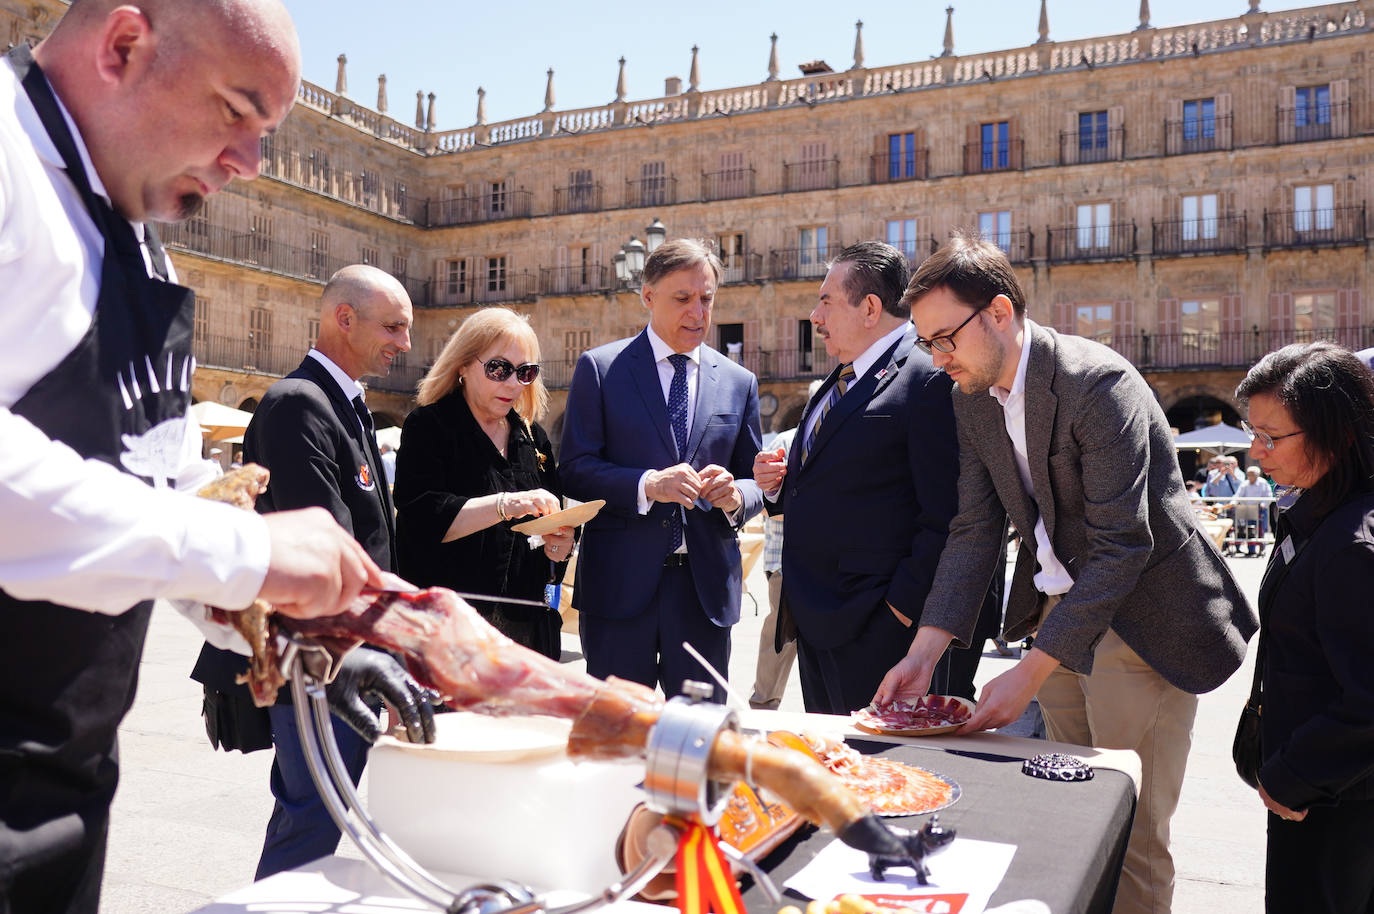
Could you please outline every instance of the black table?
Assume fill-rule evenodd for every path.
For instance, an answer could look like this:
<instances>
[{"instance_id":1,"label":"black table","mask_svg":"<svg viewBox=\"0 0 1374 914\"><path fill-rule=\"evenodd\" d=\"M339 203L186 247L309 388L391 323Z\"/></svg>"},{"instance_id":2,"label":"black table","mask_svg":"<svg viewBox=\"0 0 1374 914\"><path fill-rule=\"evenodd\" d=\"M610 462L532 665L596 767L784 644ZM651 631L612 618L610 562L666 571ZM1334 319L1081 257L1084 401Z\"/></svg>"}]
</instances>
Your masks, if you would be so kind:
<instances>
[{"instance_id":1,"label":"black table","mask_svg":"<svg viewBox=\"0 0 1374 914\"><path fill-rule=\"evenodd\" d=\"M1126 774L1101 767L1091 781L1066 783L1032 778L1021 773L1021 759L1006 756L850 739L848 743L866 754L877 754L921 767L954 780L963 789L959 801L939 813L941 825L955 828L961 837L1016 845L1016 852L1003 879L989 902L990 907L1023 898L1040 899L1056 914L1107 914L1112 906L1135 803L1134 784ZM779 887L835 838L828 829L804 828L761 862ZM751 913L766 914L777 909L746 876L744 902ZM924 824L928 815L887 820L911 830ZM784 890L784 904L797 904L800 897Z\"/></svg>"}]
</instances>

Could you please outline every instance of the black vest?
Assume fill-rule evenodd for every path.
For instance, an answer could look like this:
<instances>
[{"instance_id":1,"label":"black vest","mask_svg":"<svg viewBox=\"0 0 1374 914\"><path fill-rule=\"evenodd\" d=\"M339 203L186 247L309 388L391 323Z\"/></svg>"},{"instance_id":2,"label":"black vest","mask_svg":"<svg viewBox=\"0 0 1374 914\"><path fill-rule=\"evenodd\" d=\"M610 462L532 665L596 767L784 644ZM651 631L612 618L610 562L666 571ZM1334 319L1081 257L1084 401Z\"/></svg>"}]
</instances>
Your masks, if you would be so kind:
<instances>
[{"instance_id":1,"label":"black vest","mask_svg":"<svg viewBox=\"0 0 1374 914\"><path fill-rule=\"evenodd\" d=\"M141 603L118 615L98 614L42 602L21 601L0 590L0 609L7 652L0 669L0 845L6 852L0 866L17 873L44 860L76 851L102 834L118 775L116 728L132 703L152 602ZM92 191L74 142L49 85L23 44L8 56L105 242L99 293L90 329L74 349L15 404L10 410L88 459L100 459L161 488L175 475L194 367L190 346L194 296L191 290L150 278L132 227ZM5 290L11 299L24 295L23 290Z\"/></svg>"}]
</instances>

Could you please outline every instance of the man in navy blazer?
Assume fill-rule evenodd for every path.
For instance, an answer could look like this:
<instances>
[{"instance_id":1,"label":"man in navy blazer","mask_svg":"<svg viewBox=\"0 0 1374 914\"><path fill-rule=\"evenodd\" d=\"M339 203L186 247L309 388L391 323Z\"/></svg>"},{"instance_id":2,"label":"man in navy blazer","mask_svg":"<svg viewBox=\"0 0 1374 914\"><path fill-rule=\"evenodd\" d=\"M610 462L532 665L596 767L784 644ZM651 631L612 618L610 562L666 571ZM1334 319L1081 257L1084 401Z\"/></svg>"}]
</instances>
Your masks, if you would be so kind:
<instances>
[{"instance_id":1,"label":"man in navy blazer","mask_svg":"<svg viewBox=\"0 0 1374 914\"><path fill-rule=\"evenodd\" d=\"M724 675L728 669L731 626L739 619L742 579L737 530L762 507L762 495L750 476L752 461L761 444L756 376L705 344L715 292L724 271L717 256L701 242L679 239L663 243L645 262L641 295L650 323L640 335L595 348L580 356L570 387L561 446L560 473L568 496L581 500L606 499L606 506L585 528L581 542L573 604L580 612L580 633L589 673L602 678L613 675L679 694L684 679L705 680L709 677L680 645L687 641Z\"/></svg>"},{"instance_id":2,"label":"man in navy blazer","mask_svg":"<svg viewBox=\"0 0 1374 914\"><path fill-rule=\"evenodd\" d=\"M778 452L759 453L753 474L769 498L768 510L788 517L782 556L784 617L790 615L798 636L799 673L807 712L846 714L869 703L887 667L902 658L911 643L957 504L958 454L949 380L915 344L916 334L901 300L910 273L904 254L890 245L865 241L845 249L830 267L810 318L829 351L842 362L808 404L784 465Z\"/></svg>"}]
</instances>

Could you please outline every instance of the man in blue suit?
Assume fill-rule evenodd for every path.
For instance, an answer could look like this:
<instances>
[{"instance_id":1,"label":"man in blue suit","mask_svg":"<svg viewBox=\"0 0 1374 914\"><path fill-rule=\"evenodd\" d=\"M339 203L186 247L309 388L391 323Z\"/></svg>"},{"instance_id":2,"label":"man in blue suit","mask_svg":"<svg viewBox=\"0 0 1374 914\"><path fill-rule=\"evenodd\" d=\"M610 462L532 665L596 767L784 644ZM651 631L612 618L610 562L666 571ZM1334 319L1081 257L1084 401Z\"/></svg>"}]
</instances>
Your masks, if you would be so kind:
<instances>
[{"instance_id":1,"label":"man in blue suit","mask_svg":"<svg viewBox=\"0 0 1374 914\"><path fill-rule=\"evenodd\" d=\"M731 626L739 619L742 579L737 529L762 508L762 494L749 475L761 442L756 376L703 343L711 325L711 308L724 269L715 254L701 242L679 239L663 243L645 262L641 295L650 323L641 334L587 351L579 358L570 387L561 447L560 473L568 496L581 500L606 499L606 507L586 526L581 543L573 604L580 611L580 633L589 673L602 678L613 675L679 694L683 680L709 677L680 645L687 641L724 675L728 668Z\"/></svg>"},{"instance_id":2,"label":"man in blue suit","mask_svg":"<svg viewBox=\"0 0 1374 914\"><path fill-rule=\"evenodd\" d=\"M830 267L811 318L817 333L841 363L808 403L789 454L760 452L753 474L769 498L769 512L787 515L787 533L783 546L782 629L795 625L803 701L808 712L846 714L871 702L889 661L900 659L912 640L957 504L958 453L949 380L916 345L917 336L902 298L910 273L901 251L881 242L864 242L847 247Z\"/></svg>"}]
</instances>

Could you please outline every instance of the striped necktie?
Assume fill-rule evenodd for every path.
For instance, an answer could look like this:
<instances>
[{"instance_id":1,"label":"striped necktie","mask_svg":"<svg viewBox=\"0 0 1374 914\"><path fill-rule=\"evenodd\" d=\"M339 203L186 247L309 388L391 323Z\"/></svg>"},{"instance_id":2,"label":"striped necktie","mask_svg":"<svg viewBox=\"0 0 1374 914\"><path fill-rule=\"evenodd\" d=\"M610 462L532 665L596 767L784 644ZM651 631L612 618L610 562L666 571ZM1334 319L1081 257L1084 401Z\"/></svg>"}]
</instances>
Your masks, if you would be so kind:
<instances>
[{"instance_id":1,"label":"striped necktie","mask_svg":"<svg viewBox=\"0 0 1374 914\"><path fill-rule=\"evenodd\" d=\"M804 442L801 457L801 463L805 463L808 458L818 436L819 431L829 411L847 391L849 383L856 376L852 363L845 363L841 368L837 382L829 391L826 398L820 406L818 414Z\"/></svg>"}]
</instances>

